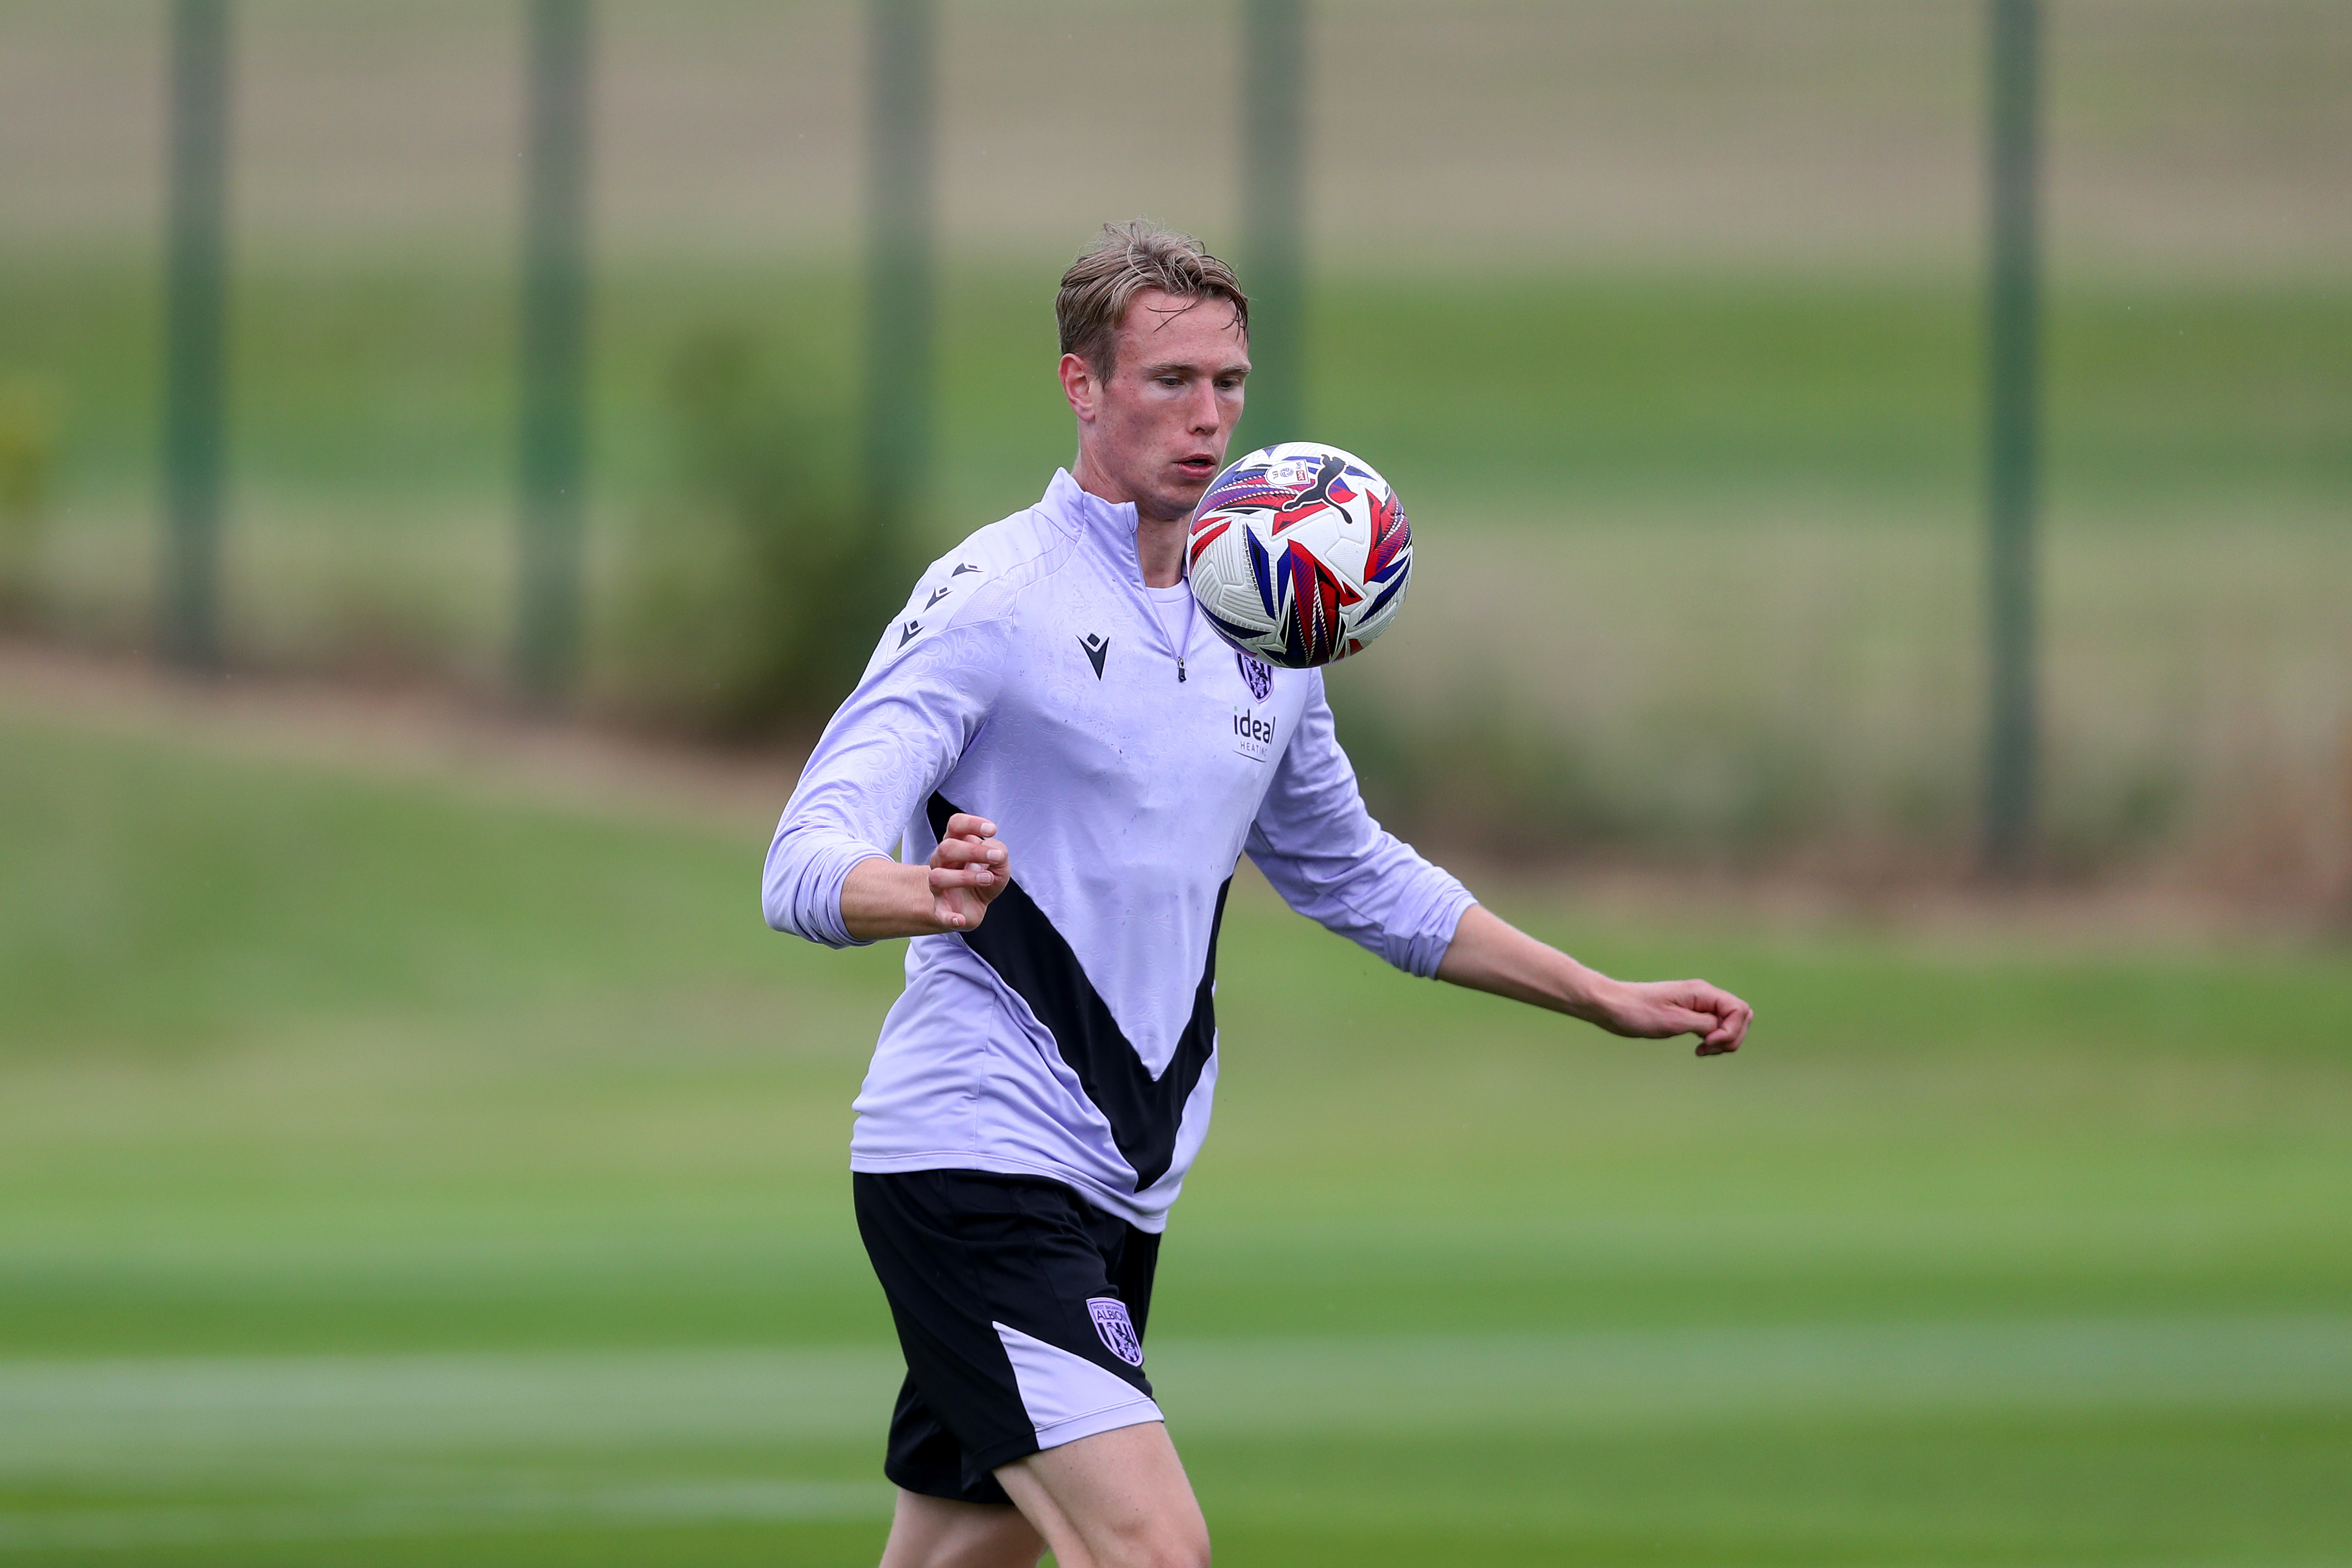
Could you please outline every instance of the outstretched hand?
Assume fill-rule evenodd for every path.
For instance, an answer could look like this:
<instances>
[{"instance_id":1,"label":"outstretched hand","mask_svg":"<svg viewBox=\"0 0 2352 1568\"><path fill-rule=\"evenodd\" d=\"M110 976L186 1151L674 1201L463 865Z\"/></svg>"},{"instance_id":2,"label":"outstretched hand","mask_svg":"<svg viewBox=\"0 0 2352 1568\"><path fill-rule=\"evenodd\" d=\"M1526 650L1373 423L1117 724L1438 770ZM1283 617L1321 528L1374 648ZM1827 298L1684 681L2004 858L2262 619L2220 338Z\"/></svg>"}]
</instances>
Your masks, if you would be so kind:
<instances>
[{"instance_id":1,"label":"outstretched hand","mask_svg":"<svg viewBox=\"0 0 2352 1568\"><path fill-rule=\"evenodd\" d=\"M940 842L929 861L928 884L933 902L933 917L946 930L967 930L980 925L989 906L1011 881L1008 848L995 837L995 824L970 813L957 813L949 818Z\"/></svg>"},{"instance_id":2,"label":"outstretched hand","mask_svg":"<svg viewBox=\"0 0 2352 1568\"><path fill-rule=\"evenodd\" d=\"M1465 912L1436 973L1440 979L1570 1014L1621 1036L1654 1040L1692 1033L1701 1037L1695 1054L1705 1058L1738 1051L1752 1021L1752 1009L1742 999L1705 981L1619 982L1591 969L1563 953L1516 929L1480 905L1473 905Z\"/></svg>"},{"instance_id":3,"label":"outstretched hand","mask_svg":"<svg viewBox=\"0 0 2352 1568\"><path fill-rule=\"evenodd\" d=\"M1629 1038L1663 1039L1688 1033L1701 1036L1695 1054L1703 1057L1737 1051L1752 1020L1752 1009L1742 999L1701 979L1657 982L1611 982L1595 994L1591 1021L1613 1033Z\"/></svg>"}]
</instances>

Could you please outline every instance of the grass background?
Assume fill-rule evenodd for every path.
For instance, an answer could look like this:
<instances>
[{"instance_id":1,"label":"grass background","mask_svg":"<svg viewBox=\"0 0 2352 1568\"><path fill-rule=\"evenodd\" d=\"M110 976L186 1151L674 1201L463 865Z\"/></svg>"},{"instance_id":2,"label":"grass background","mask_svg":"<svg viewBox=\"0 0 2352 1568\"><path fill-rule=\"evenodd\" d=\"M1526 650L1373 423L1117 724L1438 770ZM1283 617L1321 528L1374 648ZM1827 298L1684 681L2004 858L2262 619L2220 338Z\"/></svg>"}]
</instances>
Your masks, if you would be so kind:
<instances>
[{"instance_id":1,"label":"grass background","mask_svg":"<svg viewBox=\"0 0 2352 1568\"><path fill-rule=\"evenodd\" d=\"M1245 874L1228 922L1221 1125L1176 1221L1152 1334L1153 1368L1228 1562L2309 1567L2352 1563L2345 950L2316 937L2189 939L2127 900L2056 925L2005 904L1963 918L1821 919L1702 879L1638 902L1541 863L1763 868L1874 883L1884 913L1966 864L1980 723L1978 471L1982 9L1974 0L1592 0L1575 5L1335 0L1314 21L1311 417L1402 486L1423 558L1410 615L1333 689L1383 818L1523 870L1486 893L1508 914L1612 970L1706 973L1759 1003L1754 1048L1706 1065L1397 977L1286 914ZM846 1107L896 976L892 953L817 954L757 926L751 870L790 769L757 791L599 792L594 765L511 770L494 725L423 740L383 704L313 701L270 743L213 700L43 684L41 656L0 649L0 1562L163 1563L870 1563L887 1507L876 1457L897 1357L845 1210ZM2048 24L2049 458L2044 598L2048 869L2211 897L2310 933L2352 908L2352 298L2343 288L2352 13L2331 0L2066 0ZM236 9L228 622L238 688L265 670L501 693L510 622L513 271L521 10L419 0L243 0ZM674 515L669 367L696 333L739 334L826 402L855 402L863 11L849 0L598 6L592 706L618 706L633 674L615 625L640 533ZM945 0L940 14L940 444L929 528L939 543L1031 500L1071 442L1051 383L1047 281L1098 221L1144 211L1228 247L1244 225L1230 6L1170 37L1164 6ZM152 625L163 15L149 0L18 0L0 23L0 452L55 429L51 495L0 609L39 637L136 651Z\"/></svg>"},{"instance_id":2,"label":"grass background","mask_svg":"<svg viewBox=\"0 0 2352 1568\"><path fill-rule=\"evenodd\" d=\"M1979 319L1976 282L1927 271L1548 269L1465 277L1333 277L1314 296L1311 415L1334 441L1372 451L1436 520L1505 527L1513 509L1555 524L1650 490L1850 490L1896 513L1974 499ZM234 427L240 485L313 499L327 528L356 497L494 501L509 482L513 286L502 270L259 256L241 267L234 289ZM2187 487L2327 497L2351 481L2352 295L2325 281L2061 278L2051 316L2051 459L2061 498L2146 500ZM610 507L664 481L663 380L688 334L715 325L767 341L801 374L855 395L858 278L848 270L783 259L736 264L673 259L617 263L598 277L596 453ZM142 252L1 252L0 363L52 385L65 414L58 478L67 497L143 486L154 441L155 262ZM971 525L1034 500L1039 465L1067 460L1071 428L1053 382L1052 265L1016 268L966 260L950 268L942 307L940 461L930 527L942 548Z\"/></svg>"},{"instance_id":3,"label":"grass background","mask_svg":"<svg viewBox=\"0 0 2352 1568\"><path fill-rule=\"evenodd\" d=\"M1974 289L1927 273L1834 277L1758 271L1328 279L1318 289L1312 415L1318 433L1376 457L1409 498L1425 565L1388 659L1333 677L1376 807L1402 827L1487 849L1937 872L1968 857L1980 728ZM2148 873L2327 907L2352 894L2352 798L2342 787L2352 625L2328 585L2351 571L2352 298L2330 285L2244 280L2078 284L2053 298L2044 629L2049 861L2070 874ZM498 274L256 261L237 282L234 517L226 546L227 634L247 664L499 688L511 622L509 287ZM615 267L599 282L591 704L627 709L667 643L625 624L640 543L677 523L676 412L664 391L680 346L712 330L740 339L820 407L855 393L856 281L841 268L672 262ZM41 623L56 635L139 647L149 634L156 550L151 497L152 278L127 256L16 257L0 266L0 359L50 387L61 413L55 502L37 553ZM931 546L1031 501L1070 441L1051 382L1050 267L1018 272L966 262L947 278ZM840 460L837 423L778 432Z\"/></svg>"},{"instance_id":4,"label":"grass background","mask_svg":"<svg viewBox=\"0 0 2352 1568\"><path fill-rule=\"evenodd\" d=\"M1334 678L1377 808L1417 834L1591 861L1701 862L1871 880L1948 879L1970 862L1983 727L1979 463L1984 19L1977 0L1345 2L1315 14L1306 118L1311 433L1364 453L1402 486L1422 551L1412 605L1379 661ZM2073 0L2046 16L2047 463L2042 593L2045 871L2174 884L2322 920L2352 904L2352 621L2329 586L2352 574L2352 298L2343 287L2352 12L2326 0ZM237 665L506 692L513 618L512 376L522 16L445 0L251 0L239 10L232 157L231 455L224 621ZM736 674L694 670L696 637L630 634L649 534L693 532L667 382L682 345L710 329L756 343L823 429L778 431L843 464L861 393L864 12L854 0L613 0L599 12L590 162L594 294L590 706L657 723ZM927 537L939 546L1033 499L1072 441L1051 377L1050 280L1104 218L1147 213L1240 255L1254 190L1236 136L1240 9L1212 8L1172 47L1156 7L1047 0L945 0L938 13L939 433ZM23 593L0 580L0 610L47 635L127 649L152 640L158 542L153 476L164 30L148 0L22 0L1 16L0 426L45 403L58 430L57 480ZM701 594L750 575L709 539L664 568ZM1179 106L1182 134L1133 125L1137 104ZM686 607L690 632L761 617Z\"/></svg>"},{"instance_id":5,"label":"grass background","mask_svg":"<svg viewBox=\"0 0 2352 1568\"><path fill-rule=\"evenodd\" d=\"M1762 1019L1748 1052L1709 1064L1400 976L1288 915L1257 884L1235 898L1220 976L1225 1073L1218 1129L1171 1231L1151 1363L1227 1563L2313 1563L2352 1559L2339 1483L2352 1452L2352 1194L2341 1154L2352 1092L2340 1038L2352 973L2340 951L1845 927L1691 906L1630 915L1562 887L1504 889L1497 905L1601 966L1629 974L1704 973L1748 995ZM311 754L293 761L204 723L16 695L0 704L0 1555L30 1563L870 1562L887 1511L876 1450L897 1362L845 1211L846 1104L897 976L891 949L827 954L763 931L752 901L758 813L649 810Z\"/></svg>"}]
</instances>

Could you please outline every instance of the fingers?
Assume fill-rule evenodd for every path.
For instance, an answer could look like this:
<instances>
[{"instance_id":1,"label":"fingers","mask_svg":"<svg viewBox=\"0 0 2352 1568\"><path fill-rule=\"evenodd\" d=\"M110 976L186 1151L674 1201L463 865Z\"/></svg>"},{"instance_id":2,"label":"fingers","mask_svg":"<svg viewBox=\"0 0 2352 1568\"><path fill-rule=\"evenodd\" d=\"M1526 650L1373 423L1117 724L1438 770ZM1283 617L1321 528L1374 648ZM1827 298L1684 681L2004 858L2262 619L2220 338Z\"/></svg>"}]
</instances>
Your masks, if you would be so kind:
<instances>
[{"instance_id":1,"label":"fingers","mask_svg":"<svg viewBox=\"0 0 2352 1568\"><path fill-rule=\"evenodd\" d=\"M1752 1020L1752 1009L1740 998L1702 980L1655 983L1631 988L1639 1001L1619 1031L1651 1038L1665 1038L1690 1033L1700 1037L1696 1055L1706 1056L1727 1054L1740 1048Z\"/></svg>"},{"instance_id":2,"label":"fingers","mask_svg":"<svg viewBox=\"0 0 2352 1568\"><path fill-rule=\"evenodd\" d=\"M1009 851L992 836L993 824L968 814L958 814L947 824L949 831L931 855L927 873L935 918L943 929L961 932L977 926L985 916L987 906L1010 883ZM970 829L971 832L959 834L957 829Z\"/></svg>"},{"instance_id":3,"label":"fingers","mask_svg":"<svg viewBox=\"0 0 2352 1568\"><path fill-rule=\"evenodd\" d=\"M960 837L942 840L931 857L932 864L959 865L980 863L1003 864L1009 859L1007 849L1001 841L992 838Z\"/></svg>"},{"instance_id":4,"label":"fingers","mask_svg":"<svg viewBox=\"0 0 2352 1568\"><path fill-rule=\"evenodd\" d=\"M1685 998L1685 1003L1704 1023L1687 1031L1702 1035L1695 1054L1704 1057L1731 1053L1738 1050L1753 1019L1753 1009L1739 998L1701 981L1689 982L1692 994Z\"/></svg>"},{"instance_id":5,"label":"fingers","mask_svg":"<svg viewBox=\"0 0 2352 1568\"><path fill-rule=\"evenodd\" d=\"M954 836L944 837L929 859L930 886L935 894L955 888L973 889L984 899L993 897L1010 879L1009 850L994 837ZM960 813L948 823L950 830L961 824L992 830L992 825L974 817Z\"/></svg>"},{"instance_id":6,"label":"fingers","mask_svg":"<svg viewBox=\"0 0 2352 1568\"><path fill-rule=\"evenodd\" d=\"M962 867L933 866L928 869L929 886L935 895L961 888L981 892L996 888L1008 878L1002 869L983 863Z\"/></svg>"},{"instance_id":7,"label":"fingers","mask_svg":"<svg viewBox=\"0 0 2352 1568\"><path fill-rule=\"evenodd\" d=\"M992 821L968 813L955 813L949 818L929 862L933 866L962 867L985 864L1003 870L1009 866L1009 851L996 836L997 827Z\"/></svg>"},{"instance_id":8,"label":"fingers","mask_svg":"<svg viewBox=\"0 0 2352 1568\"><path fill-rule=\"evenodd\" d=\"M1710 1034L1718 1025L1718 1019L1713 1013L1695 1010L1682 1007L1670 1006L1660 1009L1653 1038L1665 1039L1684 1034Z\"/></svg>"},{"instance_id":9,"label":"fingers","mask_svg":"<svg viewBox=\"0 0 2352 1568\"><path fill-rule=\"evenodd\" d=\"M995 837L996 826L992 821L969 813L954 813L944 825L939 843L929 858L927 873L934 919L943 930L962 931L977 926L984 917L989 902L1000 894L1012 879L1008 848Z\"/></svg>"},{"instance_id":10,"label":"fingers","mask_svg":"<svg viewBox=\"0 0 2352 1568\"><path fill-rule=\"evenodd\" d=\"M929 863L934 868L948 869L987 868L1003 872L1009 866L1009 852L1002 842L996 840L952 839L942 841L931 856Z\"/></svg>"}]
</instances>

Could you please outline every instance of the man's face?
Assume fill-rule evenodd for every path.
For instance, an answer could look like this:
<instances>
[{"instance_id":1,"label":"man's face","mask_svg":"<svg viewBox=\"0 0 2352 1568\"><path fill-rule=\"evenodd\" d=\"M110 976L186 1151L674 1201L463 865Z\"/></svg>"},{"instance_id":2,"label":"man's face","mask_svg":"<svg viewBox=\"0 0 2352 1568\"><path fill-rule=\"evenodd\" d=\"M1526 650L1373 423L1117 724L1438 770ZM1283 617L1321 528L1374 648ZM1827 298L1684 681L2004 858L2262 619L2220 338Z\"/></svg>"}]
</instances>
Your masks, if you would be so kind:
<instances>
[{"instance_id":1,"label":"man's face","mask_svg":"<svg viewBox=\"0 0 2352 1568\"><path fill-rule=\"evenodd\" d=\"M1081 458L1135 501L1142 517L1166 522L1188 517L1221 467L1244 402L1244 382L1250 369L1245 339L1231 304L1215 297L1177 297L1151 288L1134 298L1118 332L1114 372L1104 382L1076 356L1064 357L1064 386L1079 418Z\"/></svg>"}]
</instances>

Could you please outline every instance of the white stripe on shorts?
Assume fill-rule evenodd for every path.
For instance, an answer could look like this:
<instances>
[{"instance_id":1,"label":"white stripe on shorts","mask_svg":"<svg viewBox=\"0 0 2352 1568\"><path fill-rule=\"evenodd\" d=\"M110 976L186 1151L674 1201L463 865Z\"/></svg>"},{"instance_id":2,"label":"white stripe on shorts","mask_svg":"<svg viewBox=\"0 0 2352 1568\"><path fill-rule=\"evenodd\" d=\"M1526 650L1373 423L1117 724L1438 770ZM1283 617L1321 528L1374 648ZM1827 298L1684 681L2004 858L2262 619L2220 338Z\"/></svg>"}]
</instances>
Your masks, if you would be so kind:
<instances>
[{"instance_id":1,"label":"white stripe on shorts","mask_svg":"<svg viewBox=\"0 0 2352 1568\"><path fill-rule=\"evenodd\" d=\"M1155 1402L1122 1378L1090 1361L998 1322L992 1323L1010 1358L1024 1409L1033 1424L1041 1451L1110 1429L1165 1419Z\"/></svg>"}]
</instances>

